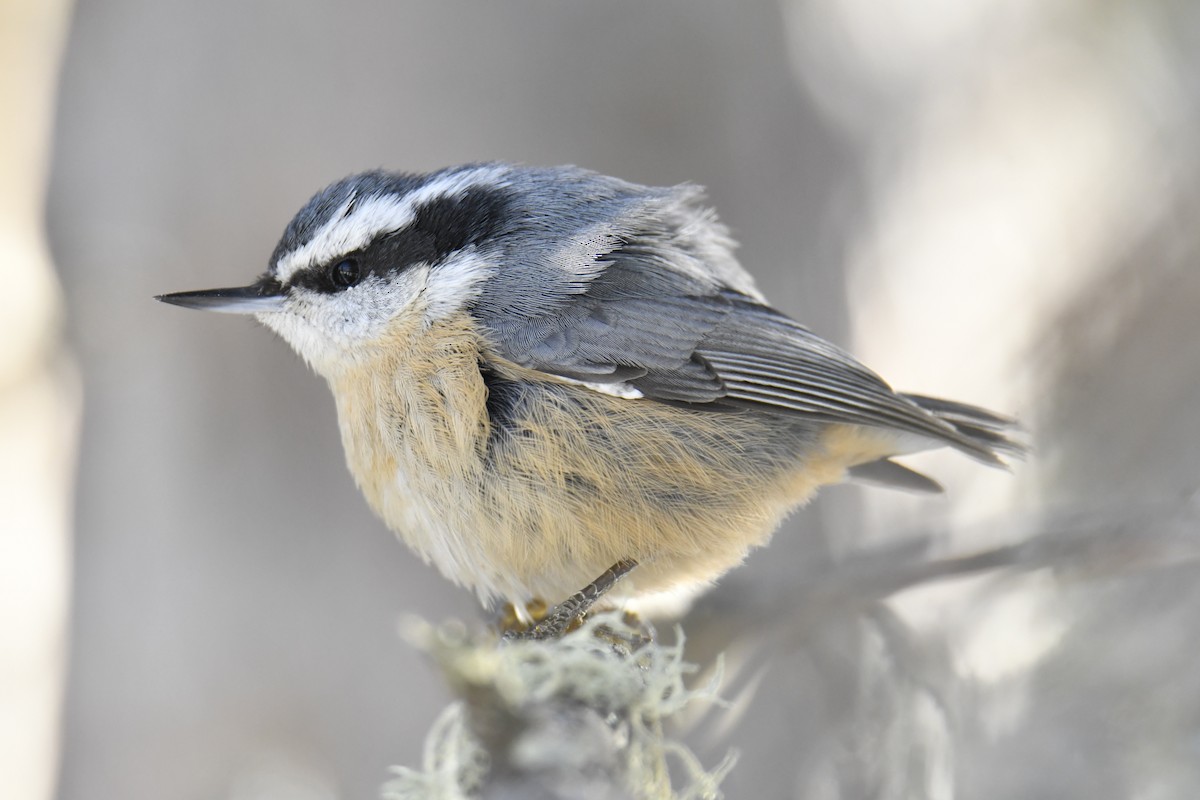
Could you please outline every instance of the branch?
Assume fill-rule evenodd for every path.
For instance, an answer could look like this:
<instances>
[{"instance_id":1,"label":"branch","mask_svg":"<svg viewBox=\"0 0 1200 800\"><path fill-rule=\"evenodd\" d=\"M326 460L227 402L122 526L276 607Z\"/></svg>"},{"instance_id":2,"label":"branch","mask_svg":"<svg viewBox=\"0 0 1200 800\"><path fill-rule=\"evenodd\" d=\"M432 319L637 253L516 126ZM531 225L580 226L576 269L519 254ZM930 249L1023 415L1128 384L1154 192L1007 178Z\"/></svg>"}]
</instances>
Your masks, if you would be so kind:
<instances>
[{"instance_id":1,"label":"branch","mask_svg":"<svg viewBox=\"0 0 1200 800\"><path fill-rule=\"evenodd\" d=\"M409 637L432 657L459 699L442 713L428 736L422 770L399 768L383 794L389 800L483 798L487 800L585 798L589 800L687 800L722 797L718 785L734 764L732 754L711 771L705 771L691 752L664 733L665 723L695 699L713 701L720 674L700 690L687 689L683 679L696 669L682 660L683 635L669 648L653 641L617 612L604 612L559 640L498 642L495 635L468 635L462 627L414 624ZM673 788L668 760L673 760L682 788Z\"/></svg>"}]
</instances>

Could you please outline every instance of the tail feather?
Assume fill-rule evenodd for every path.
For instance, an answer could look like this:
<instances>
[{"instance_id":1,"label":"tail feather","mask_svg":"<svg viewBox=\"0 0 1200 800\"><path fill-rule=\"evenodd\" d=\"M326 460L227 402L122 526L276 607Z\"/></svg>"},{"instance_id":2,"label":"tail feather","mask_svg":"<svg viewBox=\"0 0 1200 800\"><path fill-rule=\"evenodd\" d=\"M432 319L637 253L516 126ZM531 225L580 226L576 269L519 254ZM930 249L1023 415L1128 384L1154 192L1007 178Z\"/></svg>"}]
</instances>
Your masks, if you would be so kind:
<instances>
[{"instance_id":1,"label":"tail feather","mask_svg":"<svg viewBox=\"0 0 1200 800\"><path fill-rule=\"evenodd\" d=\"M1028 451L1028 445L1023 439L1024 431L1016 421L982 408L964 403L914 394L905 394L904 397L951 427L968 440L991 453L999 461L1000 454L1021 459Z\"/></svg>"},{"instance_id":2,"label":"tail feather","mask_svg":"<svg viewBox=\"0 0 1200 800\"><path fill-rule=\"evenodd\" d=\"M925 475L886 458L852 466L847 470L849 479L856 482L888 487L919 493L934 494L944 492L943 487L937 482Z\"/></svg>"}]
</instances>

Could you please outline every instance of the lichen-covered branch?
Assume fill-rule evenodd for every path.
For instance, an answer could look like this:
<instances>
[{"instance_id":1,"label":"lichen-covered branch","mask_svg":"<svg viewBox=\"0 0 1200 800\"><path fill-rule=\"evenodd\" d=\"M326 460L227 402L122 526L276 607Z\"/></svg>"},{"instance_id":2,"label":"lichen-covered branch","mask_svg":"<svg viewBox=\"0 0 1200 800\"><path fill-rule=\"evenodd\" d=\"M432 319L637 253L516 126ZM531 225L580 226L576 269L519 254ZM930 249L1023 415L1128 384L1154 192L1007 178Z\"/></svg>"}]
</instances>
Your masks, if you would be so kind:
<instances>
[{"instance_id":1,"label":"lichen-covered branch","mask_svg":"<svg viewBox=\"0 0 1200 800\"><path fill-rule=\"evenodd\" d=\"M733 765L733 757L706 771L689 750L665 734L665 723L692 701L713 701L717 678L698 690L686 687L685 679L694 669L682 659L683 636L674 646L664 646L647 638L644 631L615 612L598 614L579 629L557 640L498 642L494 634L468 634L462 627L414 625L411 638L436 661L459 700L445 710L428 736L422 769L398 768L398 777L384 789L387 800L484 798L488 800L582 798L590 800L686 800L721 797L718 784Z\"/></svg>"}]
</instances>

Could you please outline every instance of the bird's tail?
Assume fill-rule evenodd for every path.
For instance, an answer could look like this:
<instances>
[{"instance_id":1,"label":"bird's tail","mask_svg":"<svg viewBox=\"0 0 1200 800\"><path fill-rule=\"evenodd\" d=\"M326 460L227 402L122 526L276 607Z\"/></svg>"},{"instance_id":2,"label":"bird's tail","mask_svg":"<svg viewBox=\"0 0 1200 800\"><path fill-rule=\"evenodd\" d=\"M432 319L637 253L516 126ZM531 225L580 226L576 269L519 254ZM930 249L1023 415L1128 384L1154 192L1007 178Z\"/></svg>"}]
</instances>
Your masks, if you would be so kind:
<instances>
[{"instance_id":1,"label":"bird's tail","mask_svg":"<svg viewBox=\"0 0 1200 800\"><path fill-rule=\"evenodd\" d=\"M1028 452L1028 446L1024 439L1024 431L1015 420L973 405L920 395L907 394L902 396L953 430L953 434L941 440L992 466L1006 466L1003 456L1020 459ZM916 492L929 493L942 492L942 486L927 476L888 458L884 458L852 466L847 473L852 480Z\"/></svg>"},{"instance_id":2,"label":"bird's tail","mask_svg":"<svg viewBox=\"0 0 1200 800\"><path fill-rule=\"evenodd\" d=\"M970 442L987 451L999 461L1001 455L1020 458L1028 452L1028 445L1024 438L1024 431L1015 420L973 405L915 394L904 394L902 396L949 425Z\"/></svg>"}]
</instances>

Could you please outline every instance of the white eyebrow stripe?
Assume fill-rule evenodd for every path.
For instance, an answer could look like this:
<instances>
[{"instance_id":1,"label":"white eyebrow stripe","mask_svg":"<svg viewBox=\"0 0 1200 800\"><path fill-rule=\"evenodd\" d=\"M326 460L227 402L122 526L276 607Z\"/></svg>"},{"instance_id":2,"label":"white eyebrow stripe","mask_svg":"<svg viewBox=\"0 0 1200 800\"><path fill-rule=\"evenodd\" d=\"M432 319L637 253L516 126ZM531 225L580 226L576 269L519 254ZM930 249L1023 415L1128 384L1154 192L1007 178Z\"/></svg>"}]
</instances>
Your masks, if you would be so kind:
<instances>
[{"instance_id":1,"label":"white eyebrow stripe","mask_svg":"<svg viewBox=\"0 0 1200 800\"><path fill-rule=\"evenodd\" d=\"M485 166L444 175L401 197L387 195L370 197L364 200L352 197L302 246L282 256L274 267L275 278L285 284L298 272L315 265L329 263L339 256L364 247L380 234L398 231L411 223L418 208L441 197L461 194L476 185L485 182L496 182L509 170L503 166Z\"/></svg>"},{"instance_id":2,"label":"white eyebrow stripe","mask_svg":"<svg viewBox=\"0 0 1200 800\"><path fill-rule=\"evenodd\" d=\"M275 267L275 278L285 284L298 272L313 265L329 262L339 255L352 252L366 245L379 233L399 229L411 221L413 214L406 198L377 197L355 204L352 214L348 214L355 199L348 200L313 236L307 243L280 258Z\"/></svg>"}]
</instances>

